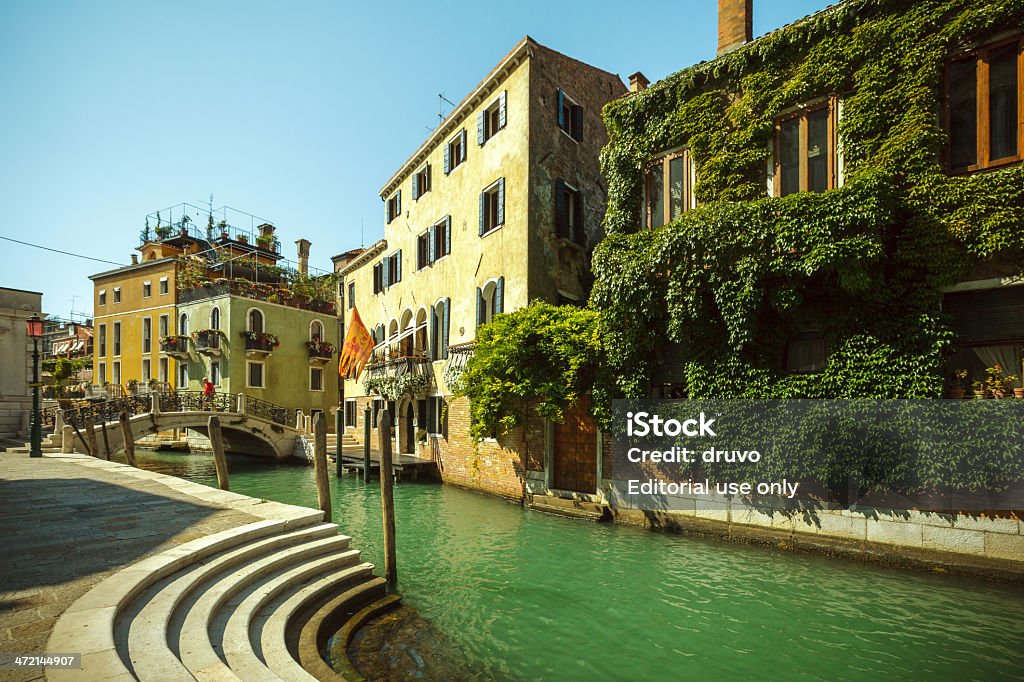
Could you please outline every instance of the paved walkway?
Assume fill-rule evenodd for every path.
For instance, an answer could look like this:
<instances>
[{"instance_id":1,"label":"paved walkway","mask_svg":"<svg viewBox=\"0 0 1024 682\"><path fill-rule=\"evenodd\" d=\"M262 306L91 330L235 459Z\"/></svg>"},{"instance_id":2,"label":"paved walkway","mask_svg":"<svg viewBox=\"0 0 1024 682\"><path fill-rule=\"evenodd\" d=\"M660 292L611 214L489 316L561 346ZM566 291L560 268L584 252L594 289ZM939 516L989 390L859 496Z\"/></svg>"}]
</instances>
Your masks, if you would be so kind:
<instances>
[{"instance_id":1,"label":"paved walkway","mask_svg":"<svg viewBox=\"0 0 1024 682\"><path fill-rule=\"evenodd\" d=\"M78 455L51 455L31 460L26 454L0 453L0 652L42 654L55 621L64 610L97 583L114 572L147 556L207 535L261 520L266 513L247 513L246 508L278 506L187 482L139 470ZM0 670L0 680L44 680L43 669Z\"/></svg>"}]
</instances>

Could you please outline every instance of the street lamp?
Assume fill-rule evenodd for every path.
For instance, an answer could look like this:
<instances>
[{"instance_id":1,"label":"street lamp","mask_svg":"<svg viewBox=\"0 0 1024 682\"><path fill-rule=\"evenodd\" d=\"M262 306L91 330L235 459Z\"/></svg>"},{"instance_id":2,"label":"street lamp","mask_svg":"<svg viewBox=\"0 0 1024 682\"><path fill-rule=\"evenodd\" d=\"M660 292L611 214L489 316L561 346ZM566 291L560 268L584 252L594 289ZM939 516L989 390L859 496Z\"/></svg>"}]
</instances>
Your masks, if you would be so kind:
<instances>
[{"instance_id":1,"label":"street lamp","mask_svg":"<svg viewBox=\"0 0 1024 682\"><path fill-rule=\"evenodd\" d=\"M33 380L31 385L33 396L32 416L30 438L30 457L42 457L41 442L41 436L39 364L39 355L38 342L43 336L43 322L37 314L33 314L27 321L27 334L33 341Z\"/></svg>"}]
</instances>

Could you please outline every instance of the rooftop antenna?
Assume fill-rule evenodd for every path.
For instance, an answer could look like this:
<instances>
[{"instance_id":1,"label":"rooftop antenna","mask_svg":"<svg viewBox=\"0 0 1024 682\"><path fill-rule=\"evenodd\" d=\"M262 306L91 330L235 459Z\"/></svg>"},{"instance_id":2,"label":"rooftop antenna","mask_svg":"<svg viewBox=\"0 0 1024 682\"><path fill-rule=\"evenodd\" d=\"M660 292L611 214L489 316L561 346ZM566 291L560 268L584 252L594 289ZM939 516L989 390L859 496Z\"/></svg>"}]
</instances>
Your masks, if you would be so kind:
<instances>
[{"instance_id":1,"label":"rooftop antenna","mask_svg":"<svg viewBox=\"0 0 1024 682\"><path fill-rule=\"evenodd\" d=\"M364 235L364 220L361 216L361 244L360 248L364 248L365 246Z\"/></svg>"},{"instance_id":2,"label":"rooftop antenna","mask_svg":"<svg viewBox=\"0 0 1024 682\"><path fill-rule=\"evenodd\" d=\"M76 303L80 296L74 294L70 300L71 304L71 310L69 316L72 322L75 320L75 316L76 314L80 315L84 317L84 314L76 312Z\"/></svg>"},{"instance_id":3,"label":"rooftop antenna","mask_svg":"<svg viewBox=\"0 0 1024 682\"><path fill-rule=\"evenodd\" d=\"M439 119L442 123L446 115L443 112L443 103L447 103L453 107L457 106L445 97L442 92L438 94L439 100Z\"/></svg>"}]
</instances>

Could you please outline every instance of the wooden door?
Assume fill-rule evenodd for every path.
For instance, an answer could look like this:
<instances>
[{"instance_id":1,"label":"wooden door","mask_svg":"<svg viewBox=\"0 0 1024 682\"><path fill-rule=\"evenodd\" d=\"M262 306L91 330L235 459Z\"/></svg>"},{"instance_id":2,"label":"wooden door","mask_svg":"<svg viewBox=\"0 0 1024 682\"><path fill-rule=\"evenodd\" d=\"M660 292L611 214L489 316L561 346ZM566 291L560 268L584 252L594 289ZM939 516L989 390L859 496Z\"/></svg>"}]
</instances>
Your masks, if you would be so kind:
<instances>
[{"instance_id":1,"label":"wooden door","mask_svg":"<svg viewBox=\"0 0 1024 682\"><path fill-rule=\"evenodd\" d=\"M596 428L593 418L587 413L590 404L588 396L567 410L565 420L554 425L553 452L553 488L588 493L596 493L596 475L597 463Z\"/></svg>"}]
</instances>

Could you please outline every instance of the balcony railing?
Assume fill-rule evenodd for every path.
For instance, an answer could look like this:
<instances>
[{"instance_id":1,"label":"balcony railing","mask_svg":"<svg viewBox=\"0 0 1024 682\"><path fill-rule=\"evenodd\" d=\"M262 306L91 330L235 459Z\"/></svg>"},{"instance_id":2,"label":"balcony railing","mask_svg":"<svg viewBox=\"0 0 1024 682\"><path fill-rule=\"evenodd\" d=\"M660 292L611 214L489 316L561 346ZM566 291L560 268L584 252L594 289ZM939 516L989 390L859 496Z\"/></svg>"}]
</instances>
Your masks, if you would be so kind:
<instances>
[{"instance_id":1,"label":"balcony railing","mask_svg":"<svg viewBox=\"0 0 1024 682\"><path fill-rule=\"evenodd\" d=\"M169 355L176 356L187 356L189 353L189 337L185 336L169 336L160 339L159 343L160 351Z\"/></svg>"},{"instance_id":2,"label":"balcony railing","mask_svg":"<svg viewBox=\"0 0 1024 682\"><path fill-rule=\"evenodd\" d=\"M242 333L245 344L245 349L247 353L271 353L278 343L276 338L270 335L252 336L245 332Z\"/></svg>"},{"instance_id":3,"label":"balcony railing","mask_svg":"<svg viewBox=\"0 0 1024 682\"><path fill-rule=\"evenodd\" d=\"M414 353L410 355L391 356L384 359L371 358L371 362L367 364L366 369L370 377L387 376L393 376L398 377L407 374L422 374L426 376L432 376L430 369L430 360L425 353Z\"/></svg>"},{"instance_id":4,"label":"balcony railing","mask_svg":"<svg viewBox=\"0 0 1024 682\"><path fill-rule=\"evenodd\" d=\"M197 351L206 353L212 355L218 355L221 351L221 331L214 329L207 329L195 333L194 342Z\"/></svg>"},{"instance_id":5,"label":"balcony railing","mask_svg":"<svg viewBox=\"0 0 1024 682\"><path fill-rule=\"evenodd\" d=\"M307 344L308 357L310 361L325 363L332 359L334 348L329 344L312 345L308 343Z\"/></svg>"}]
</instances>

